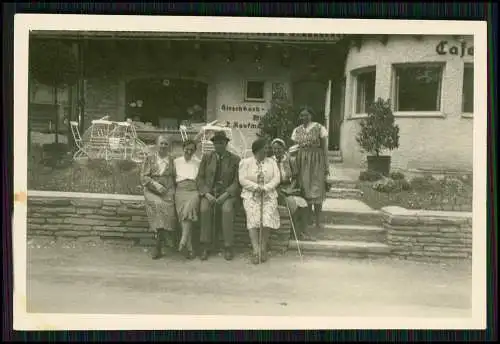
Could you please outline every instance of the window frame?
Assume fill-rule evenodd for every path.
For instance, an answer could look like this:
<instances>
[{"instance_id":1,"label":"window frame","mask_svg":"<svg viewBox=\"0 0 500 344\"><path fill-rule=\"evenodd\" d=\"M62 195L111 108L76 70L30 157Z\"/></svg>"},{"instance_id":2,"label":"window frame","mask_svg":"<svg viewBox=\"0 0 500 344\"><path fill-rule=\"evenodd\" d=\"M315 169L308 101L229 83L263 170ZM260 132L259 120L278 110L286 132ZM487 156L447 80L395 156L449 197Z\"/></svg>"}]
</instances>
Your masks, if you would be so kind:
<instances>
[{"instance_id":1,"label":"window frame","mask_svg":"<svg viewBox=\"0 0 500 344\"><path fill-rule=\"evenodd\" d=\"M462 117L467 118L473 118L474 112L474 82L474 63L472 62L464 62L463 65L462 83L461 104L461 111ZM473 87L472 86L473 107L472 112L468 112L464 111L464 93L465 83L464 85L465 77L465 73L466 69L472 69L473 75L472 81Z\"/></svg>"},{"instance_id":2,"label":"window frame","mask_svg":"<svg viewBox=\"0 0 500 344\"><path fill-rule=\"evenodd\" d=\"M351 114L350 118L363 118L367 117L367 112L358 113L356 112L358 92L358 77L363 74L375 72L374 89L374 102L376 98L375 94L377 71L376 65L369 66L358 68L350 71L351 81Z\"/></svg>"},{"instance_id":3,"label":"window frame","mask_svg":"<svg viewBox=\"0 0 500 344\"><path fill-rule=\"evenodd\" d=\"M443 104L443 91L446 66L446 62L410 62L408 63L393 63L391 67L392 71L391 84L391 91L392 109L395 117L444 117ZM439 81L438 93L439 109L432 111L397 111L399 81L397 75L398 68L404 68L407 67L411 68L428 67L439 67L441 70L441 77Z\"/></svg>"},{"instance_id":4,"label":"window frame","mask_svg":"<svg viewBox=\"0 0 500 344\"><path fill-rule=\"evenodd\" d=\"M266 81L265 81L261 79L246 79L244 82L244 100L245 102L249 102L262 103L266 101ZM248 84L252 82L255 83L262 83L262 98L252 98L248 97Z\"/></svg>"}]
</instances>

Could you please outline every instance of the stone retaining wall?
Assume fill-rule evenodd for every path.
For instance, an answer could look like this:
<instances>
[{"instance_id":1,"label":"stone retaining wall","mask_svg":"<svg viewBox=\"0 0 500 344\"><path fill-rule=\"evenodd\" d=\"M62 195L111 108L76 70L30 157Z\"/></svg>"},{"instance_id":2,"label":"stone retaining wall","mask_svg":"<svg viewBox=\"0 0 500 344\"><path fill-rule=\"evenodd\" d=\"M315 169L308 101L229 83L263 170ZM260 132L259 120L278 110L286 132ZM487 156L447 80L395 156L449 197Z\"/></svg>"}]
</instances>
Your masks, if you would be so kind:
<instances>
[{"instance_id":1,"label":"stone retaining wall","mask_svg":"<svg viewBox=\"0 0 500 344\"><path fill-rule=\"evenodd\" d=\"M462 212L450 212L414 210L409 210L399 207L387 207L382 209L384 216L384 226L387 230L387 242L394 256L410 259L434 261L441 261L449 258L454 259L471 259L472 255L472 213Z\"/></svg>"},{"instance_id":2,"label":"stone retaining wall","mask_svg":"<svg viewBox=\"0 0 500 344\"><path fill-rule=\"evenodd\" d=\"M27 237L42 236L56 239L63 238L73 238L79 241L108 241L121 243L128 245L150 246L154 243L153 234L149 229L142 196L136 196L55 192L29 191L28 196L27 223ZM275 250L287 250L291 227L286 209L280 209L282 227L278 230L273 232L270 240L271 248ZM235 247L244 248L249 246L250 242L245 225L245 215L243 210L240 206L235 223Z\"/></svg>"}]
</instances>

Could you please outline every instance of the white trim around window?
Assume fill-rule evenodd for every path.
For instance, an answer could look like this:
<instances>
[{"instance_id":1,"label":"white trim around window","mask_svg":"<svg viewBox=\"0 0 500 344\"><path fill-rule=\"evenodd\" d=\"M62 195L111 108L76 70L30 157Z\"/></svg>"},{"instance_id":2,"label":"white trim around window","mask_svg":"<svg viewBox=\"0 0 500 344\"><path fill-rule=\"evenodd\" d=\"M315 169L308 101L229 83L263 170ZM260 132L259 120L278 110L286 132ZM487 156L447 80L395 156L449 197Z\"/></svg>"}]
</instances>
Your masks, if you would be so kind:
<instances>
[{"instance_id":1,"label":"white trim around window","mask_svg":"<svg viewBox=\"0 0 500 344\"><path fill-rule=\"evenodd\" d=\"M375 95L376 73L376 66L370 66L364 67L350 71L351 81L350 114L349 119L361 119L367 117L366 100L365 98L371 95L367 95L367 91L366 87L361 88L362 94L358 94L358 81L359 76L364 75L371 73L375 74L373 82L373 99L370 101L375 101ZM358 95L363 99L358 103ZM358 112L358 106L361 107L360 112Z\"/></svg>"},{"instance_id":2,"label":"white trim around window","mask_svg":"<svg viewBox=\"0 0 500 344\"><path fill-rule=\"evenodd\" d=\"M469 62L465 62L463 65L462 85L462 89L461 100L462 100L461 107L461 112L462 112L461 116L462 118L471 119L474 117L473 112L465 112L464 109L464 104L465 98L464 100L466 90L465 87L465 73L467 69L472 69L472 98L473 96L472 103L472 107L474 107L474 64Z\"/></svg>"},{"instance_id":3,"label":"white trim around window","mask_svg":"<svg viewBox=\"0 0 500 344\"><path fill-rule=\"evenodd\" d=\"M244 80L244 101L247 102L257 102L261 103L266 101L266 83L264 80L252 79L246 79L248 80ZM258 83L262 84L262 97L248 97L248 84L250 83Z\"/></svg>"},{"instance_id":4,"label":"white trim around window","mask_svg":"<svg viewBox=\"0 0 500 344\"><path fill-rule=\"evenodd\" d=\"M445 116L443 109L443 84L445 67L445 63L439 62L431 62L427 63L416 63L392 64L392 71L391 99L393 100L393 109L395 117L417 117L444 118ZM415 110L409 110L397 111L400 104L400 88L399 90L400 82L400 78L397 72L399 68L423 68L428 67L435 68L439 68L439 78L437 87L436 102L436 110L427 110L423 111Z\"/></svg>"}]
</instances>

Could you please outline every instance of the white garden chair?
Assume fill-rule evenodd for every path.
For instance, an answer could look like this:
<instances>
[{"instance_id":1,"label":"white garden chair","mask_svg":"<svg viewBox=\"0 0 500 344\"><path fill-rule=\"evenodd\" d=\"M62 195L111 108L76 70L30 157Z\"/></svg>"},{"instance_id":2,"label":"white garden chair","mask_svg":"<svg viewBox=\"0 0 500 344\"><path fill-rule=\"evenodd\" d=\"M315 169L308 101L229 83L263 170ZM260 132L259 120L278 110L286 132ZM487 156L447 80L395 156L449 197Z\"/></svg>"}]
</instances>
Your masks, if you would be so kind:
<instances>
[{"instance_id":1,"label":"white garden chair","mask_svg":"<svg viewBox=\"0 0 500 344\"><path fill-rule=\"evenodd\" d=\"M75 160L80 160L84 158L88 158L88 153L86 152L84 142L80 134L79 130L79 126L78 122L74 121L70 121L70 126L74 141L77 148L76 152L74 153L73 158Z\"/></svg>"},{"instance_id":2,"label":"white garden chair","mask_svg":"<svg viewBox=\"0 0 500 344\"><path fill-rule=\"evenodd\" d=\"M131 160L137 162L141 162L145 157L147 148L145 143L138 139L135 128L131 122L128 121L124 122L115 122L115 125L108 138L109 144L109 155L110 159Z\"/></svg>"},{"instance_id":3,"label":"white garden chair","mask_svg":"<svg viewBox=\"0 0 500 344\"><path fill-rule=\"evenodd\" d=\"M181 136L181 138L183 142L187 141L188 139L187 127L185 125L181 125L180 124L179 129Z\"/></svg>"},{"instance_id":4,"label":"white garden chair","mask_svg":"<svg viewBox=\"0 0 500 344\"><path fill-rule=\"evenodd\" d=\"M202 155L206 153L214 150L214 146L211 140L210 140L213 136L215 132L220 131L224 131L229 139L232 140L233 137L231 128L210 124L208 124L201 128L201 153ZM230 144L228 148L231 148Z\"/></svg>"}]
</instances>

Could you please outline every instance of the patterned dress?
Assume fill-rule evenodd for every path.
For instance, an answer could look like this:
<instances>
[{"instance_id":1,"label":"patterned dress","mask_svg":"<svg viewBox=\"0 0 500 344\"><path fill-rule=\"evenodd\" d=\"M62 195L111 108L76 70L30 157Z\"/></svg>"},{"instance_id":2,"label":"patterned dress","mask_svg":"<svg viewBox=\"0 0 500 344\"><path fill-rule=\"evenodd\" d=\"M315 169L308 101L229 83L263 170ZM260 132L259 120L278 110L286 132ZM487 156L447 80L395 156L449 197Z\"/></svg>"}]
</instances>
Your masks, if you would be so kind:
<instances>
[{"instance_id":1,"label":"patterned dress","mask_svg":"<svg viewBox=\"0 0 500 344\"><path fill-rule=\"evenodd\" d=\"M326 179L328 167L325 150L321 145L321 140L327 136L326 128L317 122L312 122L305 127L302 125L294 129L291 138L295 143L299 145L299 149L297 155L298 181L302 189L303 196L309 204L322 204L326 195Z\"/></svg>"},{"instance_id":2,"label":"patterned dress","mask_svg":"<svg viewBox=\"0 0 500 344\"><path fill-rule=\"evenodd\" d=\"M173 158L169 156L162 158L157 154L146 157L141 172L141 183L144 187L145 207L151 230L163 229L169 231L175 230L177 221L176 217L174 197L175 195L175 175ZM158 185L162 185L166 189L166 193L160 194L158 190Z\"/></svg>"},{"instance_id":3,"label":"patterned dress","mask_svg":"<svg viewBox=\"0 0 500 344\"><path fill-rule=\"evenodd\" d=\"M241 197L243 201L243 205L246 214L247 228L252 229L260 228L261 224L261 210L262 212L262 226L267 228L276 229L280 228L280 217L278 209L278 193L276 189L280 182L280 174L279 169L274 159L270 158L266 158L260 163L253 157L241 160L239 167L239 180L242 187ZM263 185L265 190L262 196L255 191L259 185Z\"/></svg>"}]
</instances>

